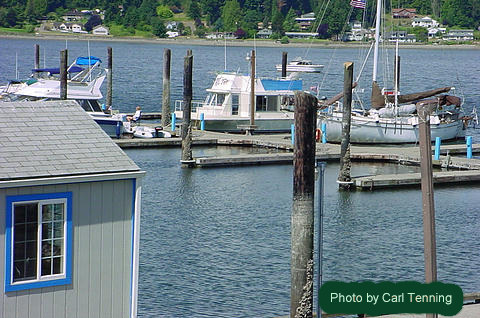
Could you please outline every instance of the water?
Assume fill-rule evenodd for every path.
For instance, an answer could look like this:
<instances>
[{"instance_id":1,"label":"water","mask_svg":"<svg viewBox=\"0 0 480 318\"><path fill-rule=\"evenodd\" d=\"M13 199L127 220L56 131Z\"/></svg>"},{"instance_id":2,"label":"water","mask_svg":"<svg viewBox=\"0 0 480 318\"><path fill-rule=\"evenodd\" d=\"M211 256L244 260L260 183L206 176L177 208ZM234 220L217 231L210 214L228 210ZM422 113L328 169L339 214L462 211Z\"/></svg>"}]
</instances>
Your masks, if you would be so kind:
<instances>
[{"instance_id":1,"label":"water","mask_svg":"<svg viewBox=\"0 0 480 318\"><path fill-rule=\"evenodd\" d=\"M270 317L287 314L289 310L290 276L290 219L292 196L292 167L288 165L200 169L180 169L180 149L138 149L125 151L147 174L143 183L140 254L139 317ZM419 189L398 189L369 192L338 192L335 184L339 165L330 162L326 169L324 240L324 280L371 281L423 280L423 252L421 194ZM480 240L479 185L472 184L457 186L438 186L435 190L437 233L438 278L442 281L459 284L465 292L480 291L480 252L474 243ZM106 46L112 46L114 54L114 104L120 111L132 111L138 103L148 112L160 110L163 44L152 44L91 41L90 53L106 60ZM404 80L401 89L406 92L453 84L465 94L467 111L480 100L478 89L479 76L478 50L456 49L452 50L408 49L401 51ZM33 44L41 44L42 65L45 52L47 66L55 66L59 60L59 51L68 44L70 58L87 54L87 41L0 39L0 83L15 77L15 52L17 52L20 78L27 76L33 63ZM353 59L359 67L357 49L311 48L308 57L316 62L324 63L332 75L321 86L329 97L342 89L343 70L341 63ZM194 46L194 96L201 99L214 78L214 71L223 69L223 47ZM275 76L274 64L281 62L281 51L287 50L290 58L304 54L305 48L257 48L257 67L259 74ZM188 46L172 46L172 99L180 99L182 94L183 58ZM353 175L413 172L419 168L392 164L376 165L354 162ZM228 48L228 69L248 72L248 65L244 58L250 48ZM207 156L250 151L239 148L212 148L194 148L194 156ZM322 75L312 74L305 77L307 87L322 81ZM475 129L468 132L478 139Z\"/></svg>"}]
</instances>

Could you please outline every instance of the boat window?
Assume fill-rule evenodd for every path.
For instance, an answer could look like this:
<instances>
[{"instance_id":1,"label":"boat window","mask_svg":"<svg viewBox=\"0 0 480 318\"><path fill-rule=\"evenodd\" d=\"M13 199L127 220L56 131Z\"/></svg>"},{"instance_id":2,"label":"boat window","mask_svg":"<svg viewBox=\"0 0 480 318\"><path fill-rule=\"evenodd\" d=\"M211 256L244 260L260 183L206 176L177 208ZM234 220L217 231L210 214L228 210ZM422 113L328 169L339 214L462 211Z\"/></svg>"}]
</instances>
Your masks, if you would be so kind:
<instances>
[{"instance_id":1,"label":"boat window","mask_svg":"<svg viewBox=\"0 0 480 318\"><path fill-rule=\"evenodd\" d=\"M220 106L223 105L224 102L226 97L226 94L216 94L216 106Z\"/></svg>"},{"instance_id":2,"label":"boat window","mask_svg":"<svg viewBox=\"0 0 480 318\"><path fill-rule=\"evenodd\" d=\"M232 115L238 115L239 107L239 95L237 94L232 94Z\"/></svg>"},{"instance_id":3,"label":"boat window","mask_svg":"<svg viewBox=\"0 0 480 318\"><path fill-rule=\"evenodd\" d=\"M92 111L98 112L102 112L102 109L97 100L89 100L88 102L90 103L91 107L94 110Z\"/></svg>"},{"instance_id":4,"label":"boat window","mask_svg":"<svg viewBox=\"0 0 480 318\"><path fill-rule=\"evenodd\" d=\"M88 102L87 100L77 100L77 101L80 105L85 111L90 111L90 112L92 111L91 106Z\"/></svg>"},{"instance_id":5,"label":"boat window","mask_svg":"<svg viewBox=\"0 0 480 318\"><path fill-rule=\"evenodd\" d=\"M256 99L256 111L262 112L263 111L277 111L278 109L278 100L277 96L257 96Z\"/></svg>"}]
</instances>

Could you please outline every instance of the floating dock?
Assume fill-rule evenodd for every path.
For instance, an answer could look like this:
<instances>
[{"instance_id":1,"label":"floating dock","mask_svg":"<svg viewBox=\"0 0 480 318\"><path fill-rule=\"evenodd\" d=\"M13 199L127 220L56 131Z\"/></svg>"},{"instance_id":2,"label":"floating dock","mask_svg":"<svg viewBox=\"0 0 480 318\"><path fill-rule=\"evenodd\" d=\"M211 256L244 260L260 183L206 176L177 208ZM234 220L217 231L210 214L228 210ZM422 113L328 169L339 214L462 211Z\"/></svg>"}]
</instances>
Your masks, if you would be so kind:
<instances>
[{"instance_id":1,"label":"floating dock","mask_svg":"<svg viewBox=\"0 0 480 318\"><path fill-rule=\"evenodd\" d=\"M266 148L274 151L262 154L250 154L208 157L194 157L194 167L223 167L274 164L291 164L293 160L293 147L290 134L263 134L249 136L237 134L222 133L194 130L193 135L193 146L236 146ZM459 157L467 153L466 145L455 144L453 145L442 145L439 160L433 160L434 167L443 169L447 171L434 172L434 183L439 184L445 184L475 182L480 182L480 160ZM351 145L351 161L389 162L408 165L420 165L420 160L419 146L414 145L394 146L360 145ZM355 177L352 178L353 183L357 189L372 190L380 188L404 186L420 186L420 173L407 173L405 174L390 174ZM134 139L116 139L115 142L122 148L157 147L181 147L181 138L176 136L174 131L174 138ZM316 160L330 161L339 160L340 156L340 144L316 143ZM480 144L475 144L472 149L473 153L480 153Z\"/></svg>"}]
</instances>

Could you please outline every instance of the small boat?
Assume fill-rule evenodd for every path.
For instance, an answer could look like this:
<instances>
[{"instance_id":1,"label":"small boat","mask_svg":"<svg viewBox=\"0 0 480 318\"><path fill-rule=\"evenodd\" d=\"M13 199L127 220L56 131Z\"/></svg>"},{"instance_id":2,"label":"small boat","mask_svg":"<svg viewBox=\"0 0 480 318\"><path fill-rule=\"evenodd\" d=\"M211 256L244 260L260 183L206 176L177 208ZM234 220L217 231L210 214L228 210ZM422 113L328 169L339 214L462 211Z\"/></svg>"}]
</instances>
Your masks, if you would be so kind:
<instances>
[{"instance_id":1,"label":"small boat","mask_svg":"<svg viewBox=\"0 0 480 318\"><path fill-rule=\"evenodd\" d=\"M140 138L171 138L171 133L168 132L163 130L163 127L152 127L136 125L130 125L130 122L124 122L125 132L125 133L134 135L133 136L133 137Z\"/></svg>"},{"instance_id":2,"label":"small boat","mask_svg":"<svg viewBox=\"0 0 480 318\"><path fill-rule=\"evenodd\" d=\"M243 132L250 123L250 100L251 88L250 75L243 75L236 73L223 72L218 74L211 88L207 89L208 94L204 101L192 101L191 120L198 125L203 117L206 130L226 132ZM294 90L302 90L302 81L293 79L277 79L255 78L255 107L254 116L255 132L289 132L294 119L293 106ZM183 118L183 101L177 100L175 104L175 114L179 120Z\"/></svg>"},{"instance_id":3,"label":"small boat","mask_svg":"<svg viewBox=\"0 0 480 318\"><path fill-rule=\"evenodd\" d=\"M298 57L288 63L286 71L289 72L295 72L316 73L320 73L324 67L324 65L318 64L314 64L309 60L304 59L300 57ZM276 67L277 71L282 71L282 65L277 63Z\"/></svg>"},{"instance_id":4,"label":"small boat","mask_svg":"<svg viewBox=\"0 0 480 318\"><path fill-rule=\"evenodd\" d=\"M67 99L77 101L80 105L102 128L109 136L119 138L124 131L123 124L125 116L120 114L114 115L105 113L100 105L99 101L103 96L100 89L106 77L105 70L100 67L101 60L92 56L90 57L79 57L67 69L70 78L67 82ZM14 83L8 84L2 94L2 101L22 101L55 100L60 98L60 80L58 76L60 72L58 68L32 69L32 77L26 81L20 81L13 86Z\"/></svg>"}]
</instances>

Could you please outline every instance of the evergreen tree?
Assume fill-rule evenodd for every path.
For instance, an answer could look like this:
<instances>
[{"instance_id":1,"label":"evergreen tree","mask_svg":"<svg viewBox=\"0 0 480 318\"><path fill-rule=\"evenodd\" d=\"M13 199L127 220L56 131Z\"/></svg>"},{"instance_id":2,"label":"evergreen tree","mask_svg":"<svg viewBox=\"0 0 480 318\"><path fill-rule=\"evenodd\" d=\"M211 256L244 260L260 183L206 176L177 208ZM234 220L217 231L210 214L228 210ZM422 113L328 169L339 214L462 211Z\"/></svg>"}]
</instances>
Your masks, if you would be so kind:
<instances>
[{"instance_id":1,"label":"evergreen tree","mask_svg":"<svg viewBox=\"0 0 480 318\"><path fill-rule=\"evenodd\" d=\"M443 4L441 12L442 12L443 23L450 26L469 27L473 27L474 21L470 15L473 9L471 6L471 1L459 0L446 0Z\"/></svg>"},{"instance_id":2,"label":"evergreen tree","mask_svg":"<svg viewBox=\"0 0 480 318\"><path fill-rule=\"evenodd\" d=\"M162 37L162 38L166 37L166 32L167 32L164 22L161 18L157 17L153 17L150 22L152 27L152 32L155 36Z\"/></svg>"},{"instance_id":3,"label":"evergreen tree","mask_svg":"<svg viewBox=\"0 0 480 318\"><path fill-rule=\"evenodd\" d=\"M25 8L25 17L26 17L28 21L32 22L34 21L36 17L35 10L35 0L28 0L28 1Z\"/></svg>"},{"instance_id":4,"label":"evergreen tree","mask_svg":"<svg viewBox=\"0 0 480 318\"><path fill-rule=\"evenodd\" d=\"M295 20L297 16L294 9L292 8L290 8L283 22L283 29L286 31L298 31L299 29L298 24Z\"/></svg>"},{"instance_id":5,"label":"evergreen tree","mask_svg":"<svg viewBox=\"0 0 480 318\"><path fill-rule=\"evenodd\" d=\"M201 18L202 13L200 8L197 0L191 0L189 3L186 14L187 14L187 16L194 20L198 18Z\"/></svg>"},{"instance_id":6,"label":"evergreen tree","mask_svg":"<svg viewBox=\"0 0 480 318\"><path fill-rule=\"evenodd\" d=\"M273 8L272 23L272 32L276 34L277 35L284 35L283 23L284 19L284 18L280 10L274 9Z\"/></svg>"},{"instance_id":7,"label":"evergreen tree","mask_svg":"<svg viewBox=\"0 0 480 318\"><path fill-rule=\"evenodd\" d=\"M235 31L239 28L239 24L242 18L242 14L240 6L237 0L227 0L225 4L222 9L222 13L221 17L223 22L224 30L227 31Z\"/></svg>"},{"instance_id":8,"label":"evergreen tree","mask_svg":"<svg viewBox=\"0 0 480 318\"><path fill-rule=\"evenodd\" d=\"M209 25L213 25L216 20L221 16L221 8L223 4L223 0L202 0L202 12L206 14Z\"/></svg>"},{"instance_id":9,"label":"evergreen tree","mask_svg":"<svg viewBox=\"0 0 480 318\"><path fill-rule=\"evenodd\" d=\"M329 4L330 8L326 10L322 23L327 26L327 32L319 35L324 38L334 37L338 40L348 21L346 21L348 14L350 10L350 6L348 1L336 1Z\"/></svg>"}]
</instances>

